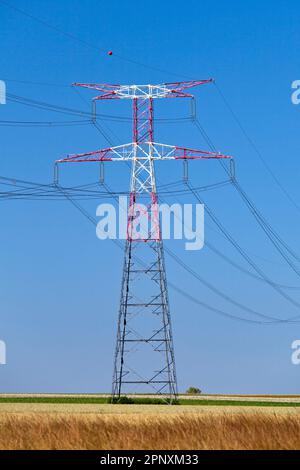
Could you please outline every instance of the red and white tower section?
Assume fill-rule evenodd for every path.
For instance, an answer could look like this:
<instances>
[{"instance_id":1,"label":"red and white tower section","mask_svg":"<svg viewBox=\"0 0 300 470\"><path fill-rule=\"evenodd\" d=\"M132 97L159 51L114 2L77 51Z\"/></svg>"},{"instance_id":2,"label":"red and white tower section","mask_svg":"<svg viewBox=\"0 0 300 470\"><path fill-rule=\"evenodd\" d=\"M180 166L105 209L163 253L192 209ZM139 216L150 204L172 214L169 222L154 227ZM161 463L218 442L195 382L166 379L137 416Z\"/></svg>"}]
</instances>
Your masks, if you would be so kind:
<instances>
[{"instance_id":1,"label":"red and white tower section","mask_svg":"<svg viewBox=\"0 0 300 470\"><path fill-rule=\"evenodd\" d=\"M200 80L184 82L168 83L157 85L127 85L87 84L77 83L73 85L92 89L100 93L93 100L107 100L111 99L132 100L133 108L133 131L132 142L126 144L85 153L73 155L60 159L55 163L118 162L131 161L131 175L127 233L119 309L112 389L112 398L115 402L123 395L131 393L153 393L166 397L171 404L177 398L177 384L173 341L164 255L159 216L142 238L133 236L136 225L136 217L142 218L138 206L142 202L145 209L142 216L153 221L153 207L157 207L158 199L155 175L155 166L157 162L165 160L195 160L231 158L218 153L175 146L156 142L154 135L154 100L166 98L192 98L193 96L184 90L208 83L213 80Z\"/></svg>"}]
</instances>

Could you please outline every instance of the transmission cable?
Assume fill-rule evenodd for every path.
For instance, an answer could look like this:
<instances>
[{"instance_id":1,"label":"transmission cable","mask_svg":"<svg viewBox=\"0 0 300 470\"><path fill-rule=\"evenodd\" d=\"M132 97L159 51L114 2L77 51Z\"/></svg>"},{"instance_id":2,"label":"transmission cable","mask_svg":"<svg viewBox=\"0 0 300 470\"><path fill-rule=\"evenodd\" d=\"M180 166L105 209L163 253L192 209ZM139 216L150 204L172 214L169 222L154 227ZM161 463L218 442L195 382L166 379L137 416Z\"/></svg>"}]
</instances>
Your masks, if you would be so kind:
<instances>
[{"instance_id":1,"label":"transmission cable","mask_svg":"<svg viewBox=\"0 0 300 470\"><path fill-rule=\"evenodd\" d=\"M225 228L214 214L212 210L205 203L205 209L209 216L215 224L221 231L226 238L234 247L247 262L257 273L261 277L265 280L265 282L271 286L275 291L293 305L298 308L300 308L300 304L288 295L270 279L268 277L261 268L260 269L257 265L241 247L227 231ZM186 183L194 196L202 205L204 202L200 197L192 186L188 182ZM295 319L299 317L297 316L292 318Z\"/></svg>"},{"instance_id":2,"label":"transmission cable","mask_svg":"<svg viewBox=\"0 0 300 470\"><path fill-rule=\"evenodd\" d=\"M266 220L258 210L250 199L246 193L242 188L235 175L232 175L224 163L219 158L219 162L225 171L231 178L232 185L233 185L246 204L246 205L261 227L269 239L276 249L296 274L300 277L300 272L294 264L284 252L280 246L280 243L290 254L295 259L300 262L300 258L284 241L275 231ZM213 151L216 151L216 149L202 127L198 119L195 119L196 127L197 127L208 144Z\"/></svg>"},{"instance_id":3,"label":"transmission cable","mask_svg":"<svg viewBox=\"0 0 300 470\"><path fill-rule=\"evenodd\" d=\"M261 321L249 319L234 315L212 306L195 298L182 289L177 285L169 281L168 282L170 287L188 299L201 306L220 315L224 316L230 319L248 323L264 325L272 324L285 323L299 323L289 319L285 320L277 319L265 315L259 314L261 317L272 319L272 321ZM79 210L81 214L85 217L95 226L97 226L97 220L86 211L78 202L73 200L64 189L60 188L58 184L56 184L59 189L61 189L66 198ZM135 254L131 255L140 266L146 267L146 264ZM119 247L123 251L124 249L123 244L119 240L114 239L110 240Z\"/></svg>"}]
</instances>

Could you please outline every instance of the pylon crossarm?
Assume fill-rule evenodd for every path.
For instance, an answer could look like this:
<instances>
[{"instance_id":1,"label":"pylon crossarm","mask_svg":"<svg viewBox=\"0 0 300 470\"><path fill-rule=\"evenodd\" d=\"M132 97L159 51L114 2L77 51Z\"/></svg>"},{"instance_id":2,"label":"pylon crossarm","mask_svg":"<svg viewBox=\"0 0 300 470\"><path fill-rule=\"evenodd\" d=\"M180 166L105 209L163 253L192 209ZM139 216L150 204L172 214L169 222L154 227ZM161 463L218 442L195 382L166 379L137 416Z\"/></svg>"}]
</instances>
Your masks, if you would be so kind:
<instances>
[{"instance_id":1,"label":"pylon crossarm","mask_svg":"<svg viewBox=\"0 0 300 470\"><path fill-rule=\"evenodd\" d=\"M86 153L74 154L69 155L65 158L56 161L56 163L77 162L93 162L119 160L123 161L126 160L133 160L134 144L130 143L128 144L122 145L94 151Z\"/></svg>"},{"instance_id":2,"label":"pylon crossarm","mask_svg":"<svg viewBox=\"0 0 300 470\"><path fill-rule=\"evenodd\" d=\"M153 153L151 157L154 159L159 160L197 159L229 159L233 157L223 154L219 152L212 152L176 146L158 143L152 143L152 147Z\"/></svg>"},{"instance_id":3,"label":"pylon crossarm","mask_svg":"<svg viewBox=\"0 0 300 470\"><path fill-rule=\"evenodd\" d=\"M99 91L103 93L103 95L93 98L96 99L117 99L118 97L116 93L116 89L117 91L121 85L109 84L100 84L80 83L73 83L72 86L79 86L79 87L91 89Z\"/></svg>"},{"instance_id":4,"label":"pylon crossarm","mask_svg":"<svg viewBox=\"0 0 300 470\"><path fill-rule=\"evenodd\" d=\"M111 99L140 99L159 98L192 97L192 95L183 92L183 90L197 86L213 82L213 79L208 79L204 80L197 80L178 82L166 83L154 85L149 84L145 85L125 85L97 84L75 83L72 85L91 89L99 91L104 94L94 97L94 100Z\"/></svg>"},{"instance_id":5,"label":"pylon crossarm","mask_svg":"<svg viewBox=\"0 0 300 470\"><path fill-rule=\"evenodd\" d=\"M168 88L174 90L179 91L201 85L211 83L214 81L211 77L210 79L200 80L185 81L179 82L170 82L165 84Z\"/></svg>"},{"instance_id":6,"label":"pylon crossarm","mask_svg":"<svg viewBox=\"0 0 300 470\"><path fill-rule=\"evenodd\" d=\"M146 142L142 144L132 143L86 153L76 154L70 155L65 158L56 161L56 163L75 163L90 162L113 161L148 160L149 158L152 160L184 160L207 159L229 159L232 157L216 152L212 152L187 148L152 142Z\"/></svg>"}]
</instances>

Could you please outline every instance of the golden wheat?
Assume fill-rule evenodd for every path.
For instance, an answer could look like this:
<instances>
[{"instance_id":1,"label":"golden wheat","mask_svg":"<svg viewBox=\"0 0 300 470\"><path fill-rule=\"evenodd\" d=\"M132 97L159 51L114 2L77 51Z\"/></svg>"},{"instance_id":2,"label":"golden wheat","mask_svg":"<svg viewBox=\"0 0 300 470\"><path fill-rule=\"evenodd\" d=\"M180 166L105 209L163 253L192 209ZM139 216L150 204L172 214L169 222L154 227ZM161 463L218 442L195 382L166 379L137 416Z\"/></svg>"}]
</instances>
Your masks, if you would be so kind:
<instances>
[{"instance_id":1,"label":"golden wheat","mask_svg":"<svg viewBox=\"0 0 300 470\"><path fill-rule=\"evenodd\" d=\"M220 412L216 414L203 412L196 414L175 413L169 414L138 414L108 415L45 413L25 413L21 414L5 413L0 414L0 449L121 449L141 449L145 450L156 449L176 450L181 449L300 449L300 414L255 411L245 413L240 411L236 413Z\"/></svg>"}]
</instances>

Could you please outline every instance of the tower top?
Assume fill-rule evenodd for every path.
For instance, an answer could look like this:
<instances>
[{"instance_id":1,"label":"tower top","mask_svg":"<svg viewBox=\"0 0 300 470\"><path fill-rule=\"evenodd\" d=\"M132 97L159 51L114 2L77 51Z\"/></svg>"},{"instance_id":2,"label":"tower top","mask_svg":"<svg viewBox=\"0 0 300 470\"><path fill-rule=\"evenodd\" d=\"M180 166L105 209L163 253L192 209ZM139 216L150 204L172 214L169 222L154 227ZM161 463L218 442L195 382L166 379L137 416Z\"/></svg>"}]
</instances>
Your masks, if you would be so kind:
<instances>
[{"instance_id":1,"label":"tower top","mask_svg":"<svg viewBox=\"0 0 300 470\"><path fill-rule=\"evenodd\" d=\"M208 79L204 80L198 80L178 82L167 83L152 85L154 84L134 85L106 84L93 84L75 83L72 85L96 90L101 92L101 94L95 97L94 100L107 99L141 99L164 98L194 97L193 95L184 92L184 90L197 86L213 82L213 79Z\"/></svg>"}]
</instances>

